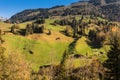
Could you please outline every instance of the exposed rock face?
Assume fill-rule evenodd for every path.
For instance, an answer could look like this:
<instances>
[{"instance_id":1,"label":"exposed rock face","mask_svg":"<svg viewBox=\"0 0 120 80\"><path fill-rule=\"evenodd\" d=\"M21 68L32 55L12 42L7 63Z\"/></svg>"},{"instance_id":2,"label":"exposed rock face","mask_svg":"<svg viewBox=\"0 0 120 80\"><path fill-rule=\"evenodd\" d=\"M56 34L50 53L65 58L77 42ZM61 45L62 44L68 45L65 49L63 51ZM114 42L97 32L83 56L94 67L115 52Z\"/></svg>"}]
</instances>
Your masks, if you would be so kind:
<instances>
[{"instance_id":1,"label":"exposed rock face","mask_svg":"<svg viewBox=\"0 0 120 80\"><path fill-rule=\"evenodd\" d=\"M11 22L20 21L18 22L23 22L27 21L34 20L42 16L43 17L48 18L46 17L56 16L60 16L75 15L94 15L99 16L103 15L108 19L114 21L120 21L120 0L91 0L87 1L89 0L83 0L85 1L81 1L70 4L72 5L66 6L56 6L48 9L48 8L31 9L25 10L12 16L10 19Z\"/></svg>"}]
</instances>

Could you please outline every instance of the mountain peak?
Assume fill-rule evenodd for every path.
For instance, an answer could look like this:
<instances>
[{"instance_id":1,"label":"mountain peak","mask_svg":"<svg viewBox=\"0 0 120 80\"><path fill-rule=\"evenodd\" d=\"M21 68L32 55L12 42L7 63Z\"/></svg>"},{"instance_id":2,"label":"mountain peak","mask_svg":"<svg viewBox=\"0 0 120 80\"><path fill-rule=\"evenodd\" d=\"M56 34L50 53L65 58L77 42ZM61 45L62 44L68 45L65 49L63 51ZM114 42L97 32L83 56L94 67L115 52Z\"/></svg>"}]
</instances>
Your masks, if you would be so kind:
<instances>
[{"instance_id":1,"label":"mountain peak","mask_svg":"<svg viewBox=\"0 0 120 80\"><path fill-rule=\"evenodd\" d=\"M7 19L8 18L0 17L0 21L6 21Z\"/></svg>"}]
</instances>

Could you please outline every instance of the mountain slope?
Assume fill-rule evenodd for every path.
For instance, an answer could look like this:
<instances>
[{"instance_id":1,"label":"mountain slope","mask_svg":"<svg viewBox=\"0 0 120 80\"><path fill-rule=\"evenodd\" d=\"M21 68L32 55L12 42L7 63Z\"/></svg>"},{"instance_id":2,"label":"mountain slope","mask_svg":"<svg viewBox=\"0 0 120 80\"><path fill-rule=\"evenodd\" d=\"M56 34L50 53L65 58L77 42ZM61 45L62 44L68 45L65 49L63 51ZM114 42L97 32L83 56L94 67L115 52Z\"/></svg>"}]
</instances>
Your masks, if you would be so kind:
<instances>
[{"instance_id":1,"label":"mountain slope","mask_svg":"<svg viewBox=\"0 0 120 80\"><path fill-rule=\"evenodd\" d=\"M81 1L70 4L72 5L66 6L56 6L48 9L48 8L41 9L43 8L35 9L31 9L25 10L12 16L10 19L11 22L17 22L15 21L23 22L37 19L42 16L43 17L48 18L46 17L56 16L60 16L75 15L88 15L103 16L108 19L114 21L120 21L120 0L89 0L91 1L85 0L87 1Z\"/></svg>"},{"instance_id":2,"label":"mountain slope","mask_svg":"<svg viewBox=\"0 0 120 80\"><path fill-rule=\"evenodd\" d=\"M43 34L34 34L27 37L20 36L11 34L4 35L3 37L5 40L4 46L6 49L6 54L9 53L17 53L17 52L21 53L25 56L26 60L32 64L32 69L36 71L38 71L40 66L51 64L59 64L62 58L62 56L64 52L65 48L66 49L70 42L72 42L73 39L69 37L67 37L62 34L58 32L52 32L56 34L51 35ZM60 40L56 40L57 36L58 37L62 38Z\"/></svg>"}]
</instances>

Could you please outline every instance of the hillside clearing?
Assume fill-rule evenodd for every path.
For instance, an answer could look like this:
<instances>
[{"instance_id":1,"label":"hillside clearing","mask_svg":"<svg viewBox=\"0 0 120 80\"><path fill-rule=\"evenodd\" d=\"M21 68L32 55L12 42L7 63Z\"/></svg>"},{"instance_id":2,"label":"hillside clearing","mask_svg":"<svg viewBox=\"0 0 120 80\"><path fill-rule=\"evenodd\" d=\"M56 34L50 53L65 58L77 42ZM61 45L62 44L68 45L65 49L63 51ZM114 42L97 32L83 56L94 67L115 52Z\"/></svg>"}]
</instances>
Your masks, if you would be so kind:
<instances>
[{"instance_id":1,"label":"hillside clearing","mask_svg":"<svg viewBox=\"0 0 120 80\"><path fill-rule=\"evenodd\" d=\"M8 34L2 37L6 40L5 41L4 45L6 49L6 53L19 52L23 54L24 54L25 58L31 63L32 63L33 67L33 70L37 71L38 70L40 66L50 64L59 64L62 58L63 53L64 51L72 40L72 38L67 37L60 33L56 32L54 32L55 34L48 37L48 35L44 34L34 34L30 36L26 37L16 35ZM60 37L60 40L56 40L57 37ZM38 38L35 38L36 37Z\"/></svg>"}]
</instances>

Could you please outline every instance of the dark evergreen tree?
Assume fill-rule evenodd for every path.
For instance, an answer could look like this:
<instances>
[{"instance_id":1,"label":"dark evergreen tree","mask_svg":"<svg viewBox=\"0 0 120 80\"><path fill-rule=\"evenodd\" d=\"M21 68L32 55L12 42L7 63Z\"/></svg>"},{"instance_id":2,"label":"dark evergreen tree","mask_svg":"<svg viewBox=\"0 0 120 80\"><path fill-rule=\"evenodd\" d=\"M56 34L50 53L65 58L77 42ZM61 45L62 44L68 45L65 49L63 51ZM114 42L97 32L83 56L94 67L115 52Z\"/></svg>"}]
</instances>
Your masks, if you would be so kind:
<instances>
[{"instance_id":1,"label":"dark evergreen tree","mask_svg":"<svg viewBox=\"0 0 120 80\"><path fill-rule=\"evenodd\" d=\"M67 25L65 32L65 35L70 36L72 35L70 35L71 27L68 27Z\"/></svg>"},{"instance_id":2,"label":"dark evergreen tree","mask_svg":"<svg viewBox=\"0 0 120 80\"><path fill-rule=\"evenodd\" d=\"M31 24L27 24L26 29L25 35L28 36L26 35L33 34L32 24L31 26Z\"/></svg>"},{"instance_id":3,"label":"dark evergreen tree","mask_svg":"<svg viewBox=\"0 0 120 80\"><path fill-rule=\"evenodd\" d=\"M44 26L43 25L39 27L39 31L37 32L41 33L44 33Z\"/></svg>"},{"instance_id":4,"label":"dark evergreen tree","mask_svg":"<svg viewBox=\"0 0 120 80\"><path fill-rule=\"evenodd\" d=\"M71 24L71 26L73 29L73 37L76 38L77 37L78 27L78 23L76 19L74 17Z\"/></svg>"},{"instance_id":5,"label":"dark evergreen tree","mask_svg":"<svg viewBox=\"0 0 120 80\"><path fill-rule=\"evenodd\" d=\"M79 29L78 34L80 35L84 35L85 31L85 26L83 22L84 17L83 16L82 14L81 20L80 18L78 25L79 23L79 28L78 26Z\"/></svg>"},{"instance_id":6,"label":"dark evergreen tree","mask_svg":"<svg viewBox=\"0 0 120 80\"><path fill-rule=\"evenodd\" d=\"M13 25L11 28L11 32L14 33L14 31L15 27Z\"/></svg>"},{"instance_id":7,"label":"dark evergreen tree","mask_svg":"<svg viewBox=\"0 0 120 80\"><path fill-rule=\"evenodd\" d=\"M104 67L108 69L109 70L106 70L105 76L105 80L120 80L120 35L117 33L113 34L111 34L112 36L110 38L110 42L111 46L110 49L107 54L108 58L104 63Z\"/></svg>"},{"instance_id":8,"label":"dark evergreen tree","mask_svg":"<svg viewBox=\"0 0 120 80\"><path fill-rule=\"evenodd\" d=\"M88 34L88 37L92 42L96 36L96 31L94 30L90 30Z\"/></svg>"},{"instance_id":9,"label":"dark evergreen tree","mask_svg":"<svg viewBox=\"0 0 120 80\"><path fill-rule=\"evenodd\" d=\"M105 41L106 37L105 38L105 33L101 31L101 32L94 30L90 30L88 36L88 38L92 41L90 42L94 45L92 46L99 48L103 46L103 42Z\"/></svg>"}]
</instances>

